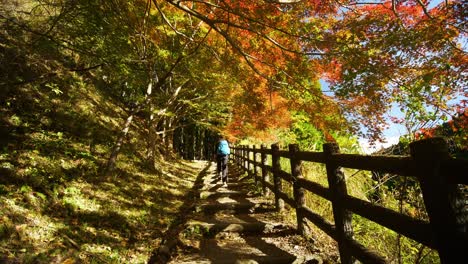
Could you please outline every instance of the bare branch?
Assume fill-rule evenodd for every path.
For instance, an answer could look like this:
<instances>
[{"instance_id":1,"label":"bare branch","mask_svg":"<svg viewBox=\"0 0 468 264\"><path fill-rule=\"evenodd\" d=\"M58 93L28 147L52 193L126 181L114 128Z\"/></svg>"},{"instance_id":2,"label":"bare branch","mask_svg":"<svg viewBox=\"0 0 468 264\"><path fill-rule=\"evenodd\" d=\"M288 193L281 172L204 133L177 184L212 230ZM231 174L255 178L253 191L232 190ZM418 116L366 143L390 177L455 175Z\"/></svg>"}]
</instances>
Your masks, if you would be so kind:
<instances>
[{"instance_id":1,"label":"bare branch","mask_svg":"<svg viewBox=\"0 0 468 264\"><path fill-rule=\"evenodd\" d=\"M101 64L100 64L93 66L85 68L78 68L70 69L70 71L75 72L80 72L87 71L98 68L104 65L102 62Z\"/></svg>"},{"instance_id":2,"label":"bare branch","mask_svg":"<svg viewBox=\"0 0 468 264\"><path fill-rule=\"evenodd\" d=\"M209 2L199 0L190 2L195 2L207 5L208 6L215 7L227 13L229 19L229 13L243 19L250 23L253 23L259 26L279 32L295 38L298 38L312 40L322 42L322 40L315 39L301 35L294 34L284 29L276 27L262 21L246 16L242 13L238 12L231 8L213 4ZM229 26L235 26L229 21L231 20L226 21L222 20L217 20L211 19L212 23L220 23L225 24ZM238 28L247 30L253 32L252 28L247 28L236 25ZM176 2L180 3L185 1L181 0ZM254 33L258 34L258 30ZM172 0L167 2L173 2Z\"/></svg>"},{"instance_id":3,"label":"bare branch","mask_svg":"<svg viewBox=\"0 0 468 264\"><path fill-rule=\"evenodd\" d=\"M429 13L426 7L422 2L421 0L417 0L418 3L421 7L425 15L431 19L434 19Z\"/></svg>"},{"instance_id":4,"label":"bare branch","mask_svg":"<svg viewBox=\"0 0 468 264\"><path fill-rule=\"evenodd\" d=\"M275 45L284 50L290 52L307 55L327 55L323 53L318 53L294 51L282 46L277 42L265 35L258 31L235 24L220 20L214 20L210 19L194 10L189 8L180 1L168 1L169 3L187 13L203 21L207 24L222 36L226 39L226 41L230 44L232 48L239 52L244 58L247 63L252 70L260 76L269 80L275 81L263 73L255 67L251 60L255 60L261 63L273 68L278 69L275 65L271 64L249 54L242 49L226 31L218 27L217 24L226 24L237 28L244 29L259 35L266 39Z\"/></svg>"},{"instance_id":5,"label":"bare branch","mask_svg":"<svg viewBox=\"0 0 468 264\"><path fill-rule=\"evenodd\" d=\"M8 18L0 14L0 18L2 18L11 23L17 26L22 30L45 38L48 39L54 43L58 46L65 49L87 55L91 57L99 58L103 61L107 63L108 62L102 59L102 58L103 57L98 55L82 49L78 48L71 42L67 40L63 39L57 39L52 36L46 34L33 29L28 26L18 22L14 19Z\"/></svg>"},{"instance_id":6,"label":"bare branch","mask_svg":"<svg viewBox=\"0 0 468 264\"><path fill-rule=\"evenodd\" d=\"M192 41L194 40L190 37L179 31L173 26L165 15L162 11L158 3L157 4L157 0L152 0L161 16L165 22L175 33L184 37Z\"/></svg>"}]
</instances>

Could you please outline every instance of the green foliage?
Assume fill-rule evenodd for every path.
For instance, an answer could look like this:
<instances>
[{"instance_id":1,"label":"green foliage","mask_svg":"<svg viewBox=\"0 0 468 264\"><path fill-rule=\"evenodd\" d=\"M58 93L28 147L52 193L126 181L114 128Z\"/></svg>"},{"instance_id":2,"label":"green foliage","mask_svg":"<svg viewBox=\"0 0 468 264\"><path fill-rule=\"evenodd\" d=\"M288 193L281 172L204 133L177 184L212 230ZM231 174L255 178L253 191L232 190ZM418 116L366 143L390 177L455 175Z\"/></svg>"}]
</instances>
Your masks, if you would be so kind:
<instances>
[{"instance_id":1,"label":"green foliage","mask_svg":"<svg viewBox=\"0 0 468 264\"><path fill-rule=\"evenodd\" d=\"M291 133L295 136L300 148L304 150L319 151L321 150L322 146L325 142L323 133L313 126L310 119L307 114L303 112L299 112L293 115L293 122L291 128Z\"/></svg>"},{"instance_id":2,"label":"green foliage","mask_svg":"<svg viewBox=\"0 0 468 264\"><path fill-rule=\"evenodd\" d=\"M347 134L340 132L333 132L331 133L336 142L340 147L340 151L341 153L354 154L358 154L362 152L362 150L357 137L353 135Z\"/></svg>"},{"instance_id":3,"label":"green foliage","mask_svg":"<svg viewBox=\"0 0 468 264\"><path fill-rule=\"evenodd\" d=\"M286 146L293 143L298 144L300 149L306 151L312 151L321 152L326 141L325 137L322 131L315 127L308 114L304 112L294 112L292 115L292 122L290 128L287 130L279 130L279 140L281 144ZM357 137L351 135L340 131L332 131L331 134L339 146L342 153L360 153L361 149Z\"/></svg>"}]
</instances>

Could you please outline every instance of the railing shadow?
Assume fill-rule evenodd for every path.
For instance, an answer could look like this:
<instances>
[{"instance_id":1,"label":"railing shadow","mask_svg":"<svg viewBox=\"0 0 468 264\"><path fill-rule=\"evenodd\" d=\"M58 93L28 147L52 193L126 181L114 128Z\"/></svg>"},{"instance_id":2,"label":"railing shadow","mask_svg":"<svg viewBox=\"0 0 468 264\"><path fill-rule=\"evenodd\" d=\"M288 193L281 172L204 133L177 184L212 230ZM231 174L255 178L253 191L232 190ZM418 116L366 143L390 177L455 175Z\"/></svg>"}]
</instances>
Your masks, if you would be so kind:
<instances>
[{"instance_id":1,"label":"railing shadow","mask_svg":"<svg viewBox=\"0 0 468 264\"><path fill-rule=\"evenodd\" d=\"M178 239L179 233L183 231L185 224L187 220L186 217L192 212L195 205L198 200L200 190L203 186L203 181L204 177L208 175L208 171L211 166L211 163L207 163L207 166L199 173L191 190L187 194L184 199L184 203L179 209L177 213L178 217L172 223L168 228L168 229L163 235L163 240L160 244L158 248L153 251L148 261L148 264L163 264L167 263L170 259L170 254L172 249L179 243Z\"/></svg>"}]
</instances>

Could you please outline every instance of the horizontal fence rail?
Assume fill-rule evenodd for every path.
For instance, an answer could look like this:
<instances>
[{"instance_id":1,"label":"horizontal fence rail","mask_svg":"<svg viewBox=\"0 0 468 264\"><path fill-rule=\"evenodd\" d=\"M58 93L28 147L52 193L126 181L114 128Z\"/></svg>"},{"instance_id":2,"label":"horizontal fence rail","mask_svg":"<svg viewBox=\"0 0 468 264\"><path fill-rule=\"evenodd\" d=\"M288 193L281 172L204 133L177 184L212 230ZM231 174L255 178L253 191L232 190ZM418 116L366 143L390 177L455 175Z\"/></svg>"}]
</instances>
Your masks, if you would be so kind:
<instances>
[{"instance_id":1,"label":"horizontal fence rail","mask_svg":"<svg viewBox=\"0 0 468 264\"><path fill-rule=\"evenodd\" d=\"M297 145L289 145L289 150L280 150L278 144L272 144L270 150L263 145L259 148L255 146L234 146L232 158L236 164L253 176L256 182L261 184L264 196L272 192L275 196L275 203L277 210L282 211L285 203L296 209L298 231L304 235L304 220L308 220L338 242L341 263L353 263L355 258L365 263L386 263L385 259L376 252L368 249L353 239L351 218L354 213L438 251L441 263L468 263L467 215L466 200L460 186L468 184L468 160L450 159L446 142L441 138L433 138L410 143L411 156L375 156L348 154L340 154L338 145L334 143L324 144L324 152L316 152L300 151ZM419 220L384 207L348 195L342 167L346 168L381 172L416 178L420 183L429 222ZM306 206L304 197L306 191L332 202L334 225ZM325 164L329 188L304 178L300 169L304 161ZM279 162L280 158L290 159L291 173L282 170ZM284 192L282 186L283 180L293 185L293 197ZM268 175L274 175L271 181ZM271 161L269 166L267 160Z\"/></svg>"}]
</instances>

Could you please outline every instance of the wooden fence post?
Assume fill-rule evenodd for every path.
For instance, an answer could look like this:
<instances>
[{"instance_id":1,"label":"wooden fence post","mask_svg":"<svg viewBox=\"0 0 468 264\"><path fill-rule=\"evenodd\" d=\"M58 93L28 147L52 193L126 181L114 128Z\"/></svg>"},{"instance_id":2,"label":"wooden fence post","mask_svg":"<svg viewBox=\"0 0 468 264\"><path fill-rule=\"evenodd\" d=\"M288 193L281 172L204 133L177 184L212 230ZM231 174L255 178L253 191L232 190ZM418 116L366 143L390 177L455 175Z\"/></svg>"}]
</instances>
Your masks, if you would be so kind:
<instances>
[{"instance_id":1,"label":"wooden fence post","mask_svg":"<svg viewBox=\"0 0 468 264\"><path fill-rule=\"evenodd\" d=\"M298 144L290 144L289 147L290 157L291 171L293 182L293 188L294 198L296 203L296 207L297 229L300 235L304 235L305 231L304 227L305 223L302 213L302 209L305 205L305 191L298 182L298 180L304 178L301 172L301 168L302 164L301 160L296 158L296 154L299 150Z\"/></svg>"},{"instance_id":2,"label":"wooden fence post","mask_svg":"<svg viewBox=\"0 0 468 264\"><path fill-rule=\"evenodd\" d=\"M237 148L239 149L237 149L238 153L237 164L240 169L241 166L241 159L242 151L241 147L243 146L239 145Z\"/></svg>"},{"instance_id":3,"label":"wooden fence post","mask_svg":"<svg viewBox=\"0 0 468 264\"><path fill-rule=\"evenodd\" d=\"M251 176L252 174L251 169L250 154L250 149L249 151L250 146L248 144L247 146L246 160L247 172L248 176Z\"/></svg>"},{"instance_id":4,"label":"wooden fence post","mask_svg":"<svg viewBox=\"0 0 468 264\"><path fill-rule=\"evenodd\" d=\"M271 145L272 153L272 160L273 174L274 186L275 202L275 206L278 211L282 211L284 208L284 202L279 196L279 194L282 190L282 182L280 177L279 176L279 172L281 168L280 165L279 149L279 145L277 144L273 144Z\"/></svg>"},{"instance_id":5,"label":"wooden fence post","mask_svg":"<svg viewBox=\"0 0 468 264\"><path fill-rule=\"evenodd\" d=\"M231 152L232 152L230 156L230 157L235 165L236 163L236 148L235 150L236 146L234 144L231 148Z\"/></svg>"},{"instance_id":6,"label":"wooden fence post","mask_svg":"<svg viewBox=\"0 0 468 264\"><path fill-rule=\"evenodd\" d=\"M238 167L241 168L241 161L242 149L242 145L238 145Z\"/></svg>"},{"instance_id":7,"label":"wooden fence post","mask_svg":"<svg viewBox=\"0 0 468 264\"><path fill-rule=\"evenodd\" d=\"M256 145L253 145L253 172L255 184L257 187L257 176L258 178L257 173L257 160Z\"/></svg>"},{"instance_id":8,"label":"wooden fence post","mask_svg":"<svg viewBox=\"0 0 468 264\"><path fill-rule=\"evenodd\" d=\"M440 260L442 264L449 263L468 263L468 254L467 223L468 219L466 209L466 201L458 185L449 183L440 171L441 162L450 158L447 144L443 138L432 138L414 142L410 144L410 152L412 157L415 161L418 169L418 177L421 184L425 206L430 220L430 224L433 232L433 238L438 251Z\"/></svg>"},{"instance_id":9,"label":"wooden fence post","mask_svg":"<svg viewBox=\"0 0 468 264\"><path fill-rule=\"evenodd\" d=\"M235 162L236 160L236 165L239 166L239 151L240 153L239 147L241 146L237 145L236 146L236 150L235 148L236 154L236 158Z\"/></svg>"},{"instance_id":10,"label":"wooden fence post","mask_svg":"<svg viewBox=\"0 0 468 264\"><path fill-rule=\"evenodd\" d=\"M267 157L266 153L263 152L266 151L266 148L264 144L262 144L261 147L262 152L261 153L262 179L261 178L262 186L262 192L264 196L268 196L269 194L268 188L266 188L266 186L265 182L270 180L267 178L269 178L268 173L265 166L266 166L267 162Z\"/></svg>"},{"instance_id":11,"label":"wooden fence post","mask_svg":"<svg viewBox=\"0 0 468 264\"><path fill-rule=\"evenodd\" d=\"M339 146L335 143L327 143L322 146L323 148L326 160L326 168L328 181L332 199L332 203L335 226L337 234L337 239L339 250L341 263L345 264L349 264L353 263L353 258L350 250L345 241L352 238L353 233L352 228L352 213L344 208L341 198L342 196L347 195L347 188L344 174L339 166L338 166L331 160L332 154L339 154Z\"/></svg>"},{"instance_id":12,"label":"wooden fence post","mask_svg":"<svg viewBox=\"0 0 468 264\"><path fill-rule=\"evenodd\" d=\"M241 167L241 162L242 148L241 150L242 146L240 145L238 145L237 148L237 153L238 151L237 156L238 154L237 160L237 164L240 169Z\"/></svg>"},{"instance_id":13,"label":"wooden fence post","mask_svg":"<svg viewBox=\"0 0 468 264\"><path fill-rule=\"evenodd\" d=\"M246 145L244 145L244 162L243 166L245 171L247 171L248 174L248 149L247 151L248 146Z\"/></svg>"},{"instance_id":14,"label":"wooden fence post","mask_svg":"<svg viewBox=\"0 0 468 264\"><path fill-rule=\"evenodd\" d=\"M240 167L240 156L242 152L241 147L242 147L241 145L237 145L237 167L241 168Z\"/></svg>"},{"instance_id":15,"label":"wooden fence post","mask_svg":"<svg viewBox=\"0 0 468 264\"><path fill-rule=\"evenodd\" d=\"M242 168L241 164L242 158L242 145L240 145L238 146L239 150L239 155L238 159L239 157L238 164L239 168Z\"/></svg>"},{"instance_id":16,"label":"wooden fence post","mask_svg":"<svg viewBox=\"0 0 468 264\"><path fill-rule=\"evenodd\" d=\"M245 149L244 145L241 145L241 167L243 172L245 171L244 164L244 159Z\"/></svg>"}]
</instances>

